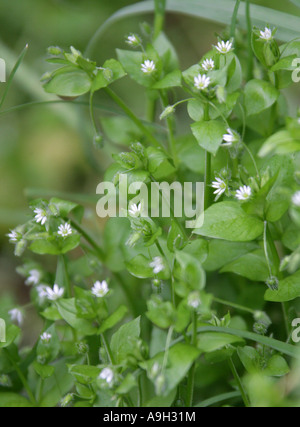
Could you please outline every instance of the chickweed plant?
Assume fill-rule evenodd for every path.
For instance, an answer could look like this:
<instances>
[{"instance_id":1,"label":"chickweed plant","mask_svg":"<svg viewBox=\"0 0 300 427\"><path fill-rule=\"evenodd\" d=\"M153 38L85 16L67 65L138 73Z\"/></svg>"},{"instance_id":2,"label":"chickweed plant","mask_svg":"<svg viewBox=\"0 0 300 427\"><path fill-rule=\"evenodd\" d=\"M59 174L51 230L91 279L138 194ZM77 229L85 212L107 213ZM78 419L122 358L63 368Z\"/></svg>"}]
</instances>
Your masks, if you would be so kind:
<instances>
[{"instance_id":1,"label":"chickweed plant","mask_svg":"<svg viewBox=\"0 0 300 427\"><path fill-rule=\"evenodd\" d=\"M13 307L3 316L6 321L6 341L0 344L0 406L144 407L267 406L299 406L299 350L294 340L300 287L300 112L291 111L289 86L294 84L295 62L300 56L300 41L289 26L288 15L276 11L278 30L272 23L276 12L239 1L211 1L212 19L223 14L228 24L205 55L185 70L180 69L176 50L164 32L165 10L194 14L188 10L199 3L199 17L204 2L155 0L138 3L141 12L155 11L154 25L142 24L136 33L129 30L114 57L99 65L91 59L93 49L101 49L101 28L84 54L72 46L68 51L50 46L48 62L55 65L41 78L45 92L56 95L73 108L81 108L88 100L90 116L87 120L95 135L89 143L101 151L112 139L123 148L112 155L112 161L103 178L107 185L98 199L98 215L109 216L109 207L116 207L117 216L105 219L104 233L86 217L84 204L55 197L30 200L31 214L27 222L8 232L8 237L21 261L18 270L31 290L31 302L43 322L43 328L31 348L21 346L22 324L28 307ZM175 182L182 186L193 183L189 197L192 208L202 188L203 208L194 219L193 227L187 227L188 213L176 214L173 207L187 195L171 189ZM130 79L144 89L147 116L135 111L119 96L118 89ZM166 190L153 200L153 185L169 184L169 215L163 215L160 209L168 195ZM98 112L96 96L100 90L115 110L112 114ZM177 128L177 114L186 115L185 134ZM57 271L48 271L45 261L49 258L57 260ZM149 208L157 203L158 215L149 215ZM133 6L123 10L124 17L136 12ZM125 175L127 179L125 189L120 180Z\"/></svg>"}]
</instances>

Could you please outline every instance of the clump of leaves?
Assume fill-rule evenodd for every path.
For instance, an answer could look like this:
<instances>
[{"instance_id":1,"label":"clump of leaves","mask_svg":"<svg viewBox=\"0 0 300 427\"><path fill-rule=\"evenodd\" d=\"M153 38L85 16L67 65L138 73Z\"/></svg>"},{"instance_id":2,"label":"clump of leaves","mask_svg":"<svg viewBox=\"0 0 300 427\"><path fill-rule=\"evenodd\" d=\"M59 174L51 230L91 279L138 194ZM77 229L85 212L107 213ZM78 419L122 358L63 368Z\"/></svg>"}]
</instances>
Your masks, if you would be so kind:
<instances>
[{"instance_id":1,"label":"clump of leaves","mask_svg":"<svg viewBox=\"0 0 300 427\"><path fill-rule=\"evenodd\" d=\"M96 139L125 146L126 151L115 155L105 177L118 187L121 174L126 174L129 183L142 182L150 187L150 183L205 181L205 219L197 222L193 230L185 228L185 218L150 218L141 215L143 200L133 204L133 195L128 192L128 218L112 218L107 222L101 243L95 231L87 232L82 224L84 209L76 203L58 199L31 201L32 218L8 234L18 257L28 253L57 257L57 272L46 270L42 263L27 259L19 271L31 287L32 302L45 324L40 337L32 349L19 350L20 328L8 322L6 343L0 343L0 402L20 406L162 406L203 406L229 399L232 404L250 406L270 406L297 405L294 382L282 392L281 376L289 380L290 367L298 357L298 351L291 343L290 312L298 310L295 301L300 295L299 249L300 201L298 168L300 140L300 119L296 115L290 118L283 89L292 84L291 69L293 60L300 56L300 41L279 44L274 28L248 28L248 34L236 28L237 7L234 12L230 35L227 29L208 53L186 70L180 70L176 51L161 29L165 1L157 1L155 29L143 24L141 34L128 35L126 49L117 49L117 59L109 59L100 66L72 47L70 53L56 47L49 48L50 60L59 67L43 77L44 91L69 99L89 94L91 117ZM150 120L141 120L111 88L114 82L128 77L145 89ZM93 98L97 91L105 91L125 114L95 118ZM190 133L177 135L176 114L181 105L186 105L190 123ZM10 310L13 319L21 325L24 309ZM276 314L268 302L282 303ZM80 247L81 255L76 259L69 254ZM214 386L226 395L214 396ZM126 299L124 303L118 296L122 291Z\"/></svg>"}]
</instances>

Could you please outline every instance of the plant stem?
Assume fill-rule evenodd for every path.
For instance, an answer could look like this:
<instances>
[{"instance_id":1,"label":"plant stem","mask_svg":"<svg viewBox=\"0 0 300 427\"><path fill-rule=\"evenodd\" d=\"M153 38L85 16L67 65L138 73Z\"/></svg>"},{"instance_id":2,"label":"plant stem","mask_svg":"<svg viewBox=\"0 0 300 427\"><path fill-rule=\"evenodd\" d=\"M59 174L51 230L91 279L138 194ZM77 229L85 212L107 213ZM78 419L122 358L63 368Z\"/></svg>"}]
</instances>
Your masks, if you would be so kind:
<instances>
[{"instance_id":1,"label":"plant stem","mask_svg":"<svg viewBox=\"0 0 300 427\"><path fill-rule=\"evenodd\" d=\"M235 37L236 26L237 22L237 17L239 8L241 1L242 0L236 0L236 2L234 10L232 17L232 19L230 31L230 37L233 38Z\"/></svg>"},{"instance_id":2,"label":"plant stem","mask_svg":"<svg viewBox=\"0 0 300 427\"><path fill-rule=\"evenodd\" d=\"M250 407L250 403L248 397L241 380L239 376L233 361L231 357L228 360L230 368L234 377L236 381L241 394L243 400L245 405L247 408Z\"/></svg>"},{"instance_id":3,"label":"plant stem","mask_svg":"<svg viewBox=\"0 0 300 427\"><path fill-rule=\"evenodd\" d=\"M251 40L252 34L252 26L250 10L250 0L246 0L246 11L247 29L248 49L247 70L247 81L251 80L252 79L253 69L253 61L252 42L252 38Z\"/></svg>"},{"instance_id":4,"label":"plant stem","mask_svg":"<svg viewBox=\"0 0 300 427\"><path fill-rule=\"evenodd\" d=\"M212 202L212 192L211 183L212 179L211 174L212 176L211 159L211 153L207 151L205 151L205 187L204 204L204 208L205 210L209 208ZM205 121L209 121L210 117L209 116L209 104L207 101L204 108L204 119Z\"/></svg>"},{"instance_id":5,"label":"plant stem","mask_svg":"<svg viewBox=\"0 0 300 427\"><path fill-rule=\"evenodd\" d=\"M178 165L178 160L176 147L176 143L174 133L174 128L173 117L169 116L166 119L168 129L168 133L169 143L171 155L173 159L175 167L179 166ZM167 108L169 104L168 98L166 94L161 91L161 96L164 109L165 108Z\"/></svg>"},{"instance_id":6,"label":"plant stem","mask_svg":"<svg viewBox=\"0 0 300 427\"><path fill-rule=\"evenodd\" d=\"M3 349L3 350L7 356L7 357L10 361L18 375L25 389L32 404L38 407L38 404L33 394L25 377L17 364L11 356L8 350L7 349Z\"/></svg>"},{"instance_id":7,"label":"plant stem","mask_svg":"<svg viewBox=\"0 0 300 427\"><path fill-rule=\"evenodd\" d=\"M155 0L155 12L154 31L154 40L158 37L163 29L164 26L165 16L166 0Z\"/></svg>"},{"instance_id":8,"label":"plant stem","mask_svg":"<svg viewBox=\"0 0 300 427\"><path fill-rule=\"evenodd\" d=\"M79 232L84 238L92 247L96 252L101 262L105 259L105 255L103 250L100 247L89 235L80 225L73 221L71 221L71 226Z\"/></svg>"},{"instance_id":9,"label":"plant stem","mask_svg":"<svg viewBox=\"0 0 300 427\"><path fill-rule=\"evenodd\" d=\"M135 114L123 101L116 93L109 88L105 88L106 93L111 97L114 101L125 113L136 125L144 134L151 143L157 148L159 148L163 150L163 152L167 154L164 147L163 146L152 134L149 130Z\"/></svg>"},{"instance_id":10,"label":"plant stem","mask_svg":"<svg viewBox=\"0 0 300 427\"><path fill-rule=\"evenodd\" d=\"M230 307L234 308L238 310L252 314L255 314L255 310L253 310L249 308L243 306L230 302L214 297L213 296L213 300L217 303Z\"/></svg>"},{"instance_id":11,"label":"plant stem","mask_svg":"<svg viewBox=\"0 0 300 427\"><path fill-rule=\"evenodd\" d=\"M195 379L196 363L193 363L193 364L189 372L188 379L187 389L186 406L188 407L192 407L193 405L194 387ZM192 344L197 347L197 314L195 311L193 314L193 325L192 340Z\"/></svg>"},{"instance_id":12,"label":"plant stem","mask_svg":"<svg viewBox=\"0 0 300 427\"><path fill-rule=\"evenodd\" d=\"M111 365L113 365L115 364L113 356L111 351L110 346L106 337L104 333L102 333L101 336L101 338L103 342L108 358Z\"/></svg>"}]
</instances>

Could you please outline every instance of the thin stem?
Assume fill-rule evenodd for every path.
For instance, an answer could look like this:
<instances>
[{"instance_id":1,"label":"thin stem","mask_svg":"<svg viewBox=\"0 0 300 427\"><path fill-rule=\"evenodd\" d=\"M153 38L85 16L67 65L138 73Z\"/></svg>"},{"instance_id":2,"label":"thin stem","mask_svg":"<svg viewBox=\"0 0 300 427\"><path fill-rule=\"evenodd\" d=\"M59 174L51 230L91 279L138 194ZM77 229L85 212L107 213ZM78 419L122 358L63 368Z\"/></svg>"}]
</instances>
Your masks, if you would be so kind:
<instances>
[{"instance_id":1,"label":"thin stem","mask_svg":"<svg viewBox=\"0 0 300 427\"><path fill-rule=\"evenodd\" d=\"M106 337L102 332L101 337L101 338L103 342L108 358L111 365L113 365L115 364L112 352L111 351L110 346Z\"/></svg>"},{"instance_id":2,"label":"thin stem","mask_svg":"<svg viewBox=\"0 0 300 427\"><path fill-rule=\"evenodd\" d=\"M250 402L241 380L239 376L233 361L231 357L228 360L229 365L233 375L237 383L237 385L239 389L243 400L245 405L247 408L250 407Z\"/></svg>"},{"instance_id":3,"label":"thin stem","mask_svg":"<svg viewBox=\"0 0 300 427\"><path fill-rule=\"evenodd\" d=\"M99 135L99 130L97 126L94 111L94 93L92 90L90 93L89 106L90 118L95 132L95 136Z\"/></svg>"},{"instance_id":4,"label":"thin stem","mask_svg":"<svg viewBox=\"0 0 300 427\"><path fill-rule=\"evenodd\" d=\"M24 48L19 57L10 75L4 92L0 102L0 109L1 109L3 105L8 93L14 77L24 58L28 50L28 44L26 44L25 48Z\"/></svg>"},{"instance_id":5,"label":"thin stem","mask_svg":"<svg viewBox=\"0 0 300 427\"><path fill-rule=\"evenodd\" d=\"M272 271L271 262L269 257L268 248L267 230L268 224L266 220L264 223L264 249L265 257L267 262L270 278L273 274Z\"/></svg>"},{"instance_id":6,"label":"thin stem","mask_svg":"<svg viewBox=\"0 0 300 427\"><path fill-rule=\"evenodd\" d=\"M101 262L105 259L105 255L103 250L102 249L80 225L73 221L71 221L71 226L79 232L84 238L92 247L96 252Z\"/></svg>"},{"instance_id":7,"label":"thin stem","mask_svg":"<svg viewBox=\"0 0 300 427\"><path fill-rule=\"evenodd\" d=\"M189 372L188 379L187 391L186 404L187 407L192 407L193 405L194 387L195 379L196 363L193 363L193 364ZM197 347L197 314L195 311L193 314L193 325L192 340L192 344Z\"/></svg>"},{"instance_id":8,"label":"thin stem","mask_svg":"<svg viewBox=\"0 0 300 427\"><path fill-rule=\"evenodd\" d=\"M166 0L155 0L155 12L154 31L154 40L158 37L163 29L164 25L165 18Z\"/></svg>"},{"instance_id":9,"label":"thin stem","mask_svg":"<svg viewBox=\"0 0 300 427\"><path fill-rule=\"evenodd\" d=\"M177 168L178 165L178 160L176 147L176 143L174 133L174 128L173 117L169 116L166 119L168 130L168 134L170 150L174 163L174 164ZM161 97L164 109L165 108L167 108L169 104L168 98L166 94L161 91Z\"/></svg>"},{"instance_id":10,"label":"thin stem","mask_svg":"<svg viewBox=\"0 0 300 427\"><path fill-rule=\"evenodd\" d=\"M247 70L247 81L248 81L252 79L253 69L253 61L252 42L252 38L251 40L252 34L252 26L250 8L250 0L246 0L246 10L247 30L248 49Z\"/></svg>"},{"instance_id":11,"label":"thin stem","mask_svg":"<svg viewBox=\"0 0 300 427\"><path fill-rule=\"evenodd\" d=\"M230 36L231 38L235 37L236 26L237 22L237 17L239 8L241 1L242 0L237 0L235 6L234 11L232 17L230 32Z\"/></svg>"},{"instance_id":12,"label":"thin stem","mask_svg":"<svg viewBox=\"0 0 300 427\"><path fill-rule=\"evenodd\" d=\"M212 191L211 184L212 178L211 157L211 153L207 151L205 151L205 189L204 202L204 206L205 210L209 208L212 202ZM205 121L209 121L210 117L209 116L209 104L210 103L206 102L204 110L204 119Z\"/></svg>"},{"instance_id":13,"label":"thin stem","mask_svg":"<svg viewBox=\"0 0 300 427\"><path fill-rule=\"evenodd\" d=\"M3 350L7 356L7 357L10 361L18 375L27 393L30 400L33 405L38 406L38 404L33 394L25 377L17 364L11 356L8 350L7 349L3 349Z\"/></svg>"},{"instance_id":14,"label":"thin stem","mask_svg":"<svg viewBox=\"0 0 300 427\"><path fill-rule=\"evenodd\" d=\"M250 314L255 314L256 311L246 307L230 302L214 297L213 299L216 303L230 307L234 308L240 311L246 312Z\"/></svg>"},{"instance_id":15,"label":"thin stem","mask_svg":"<svg viewBox=\"0 0 300 427\"><path fill-rule=\"evenodd\" d=\"M174 327L175 326L171 326L168 331L168 333L166 341L164 357L162 366L161 371L162 374L165 370L167 366L169 350L172 338Z\"/></svg>"},{"instance_id":16,"label":"thin stem","mask_svg":"<svg viewBox=\"0 0 300 427\"><path fill-rule=\"evenodd\" d=\"M149 130L143 123L135 114L123 101L116 93L109 88L104 89L106 92L114 101L125 113L136 125L144 134L147 138L156 148L160 148L161 149L167 154L164 147L163 146L152 134Z\"/></svg>"}]
</instances>

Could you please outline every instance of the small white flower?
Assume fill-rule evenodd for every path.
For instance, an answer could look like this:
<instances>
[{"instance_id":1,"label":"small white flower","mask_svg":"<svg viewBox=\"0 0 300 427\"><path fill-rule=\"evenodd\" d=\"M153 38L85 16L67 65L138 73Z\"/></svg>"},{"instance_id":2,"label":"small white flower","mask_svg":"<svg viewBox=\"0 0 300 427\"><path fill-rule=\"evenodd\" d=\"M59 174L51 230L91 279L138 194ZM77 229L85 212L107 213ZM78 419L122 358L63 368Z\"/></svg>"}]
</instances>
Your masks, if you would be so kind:
<instances>
[{"instance_id":1,"label":"small white flower","mask_svg":"<svg viewBox=\"0 0 300 427\"><path fill-rule=\"evenodd\" d=\"M16 308L15 308L9 311L9 313L10 317L12 322L17 322L17 323L19 326L22 325L23 321L23 315L22 311Z\"/></svg>"},{"instance_id":2,"label":"small white flower","mask_svg":"<svg viewBox=\"0 0 300 427\"><path fill-rule=\"evenodd\" d=\"M127 37L126 42L127 44L131 46L134 46L135 47L140 45L141 43L141 41L138 36L134 34L131 34Z\"/></svg>"},{"instance_id":3,"label":"small white flower","mask_svg":"<svg viewBox=\"0 0 300 427\"><path fill-rule=\"evenodd\" d=\"M201 305L201 299L199 294L196 290L195 292L190 293L188 297L188 305L193 308L196 309Z\"/></svg>"},{"instance_id":4,"label":"small white flower","mask_svg":"<svg viewBox=\"0 0 300 427\"><path fill-rule=\"evenodd\" d=\"M39 284L39 283L41 279L41 275L39 271L35 269L29 272L29 276L26 281L25 284L28 285L35 285Z\"/></svg>"},{"instance_id":5,"label":"small white flower","mask_svg":"<svg viewBox=\"0 0 300 427\"><path fill-rule=\"evenodd\" d=\"M59 288L59 287L56 283L53 288L52 290L50 286L49 288L48 285L45 289L46 296L48 300L53 301L55 301L61 298L64 294L64 288Z\"/></svg>"},{"instance_id":6,"label":"small white flower","mask_svg":"<svg viewBox=\"0 0 300 427\"><path fill-rule=\"evenodd\" d=\"M147 74L151 74L156 70L156 66L154 62L155 61L149 60L144 60L146 61L142 64L141 65L141 69L143 73Z\"/></svg>"},{"instance_id":7,"label":"small white flower","mask_svg":"<svg viewBox=\"0 0 300 427\"><path fill-rule=\"evenodd\" d=\"M45 344L48 344L50 341L52 337L52 335L46 332L44 332L40 337L41 341Z\"/></svg>"},{"instance_id":8,"label":"small white flower","mask_svg":"<svg viewBox=\"0 0 300 427\"><path fill-rule=\"evenodd\" d=\"M269 41L273 39L272 30L269 28L267 27L266 26L264 31L260 31L260 38L263 40Z\"/></svg>"},{"instance_id":9,"label":"small white flower","mask_svg":"<svg viewBox=\"0 0 300 427\"><path fill-rule=\"evenodd\" d=\"M65 238L66 237L70 235L72 235L73 231L70 225L71 224L65 223L64 225L60 225L58 229L58 234Z\"/></svg>"},{"instance_id":10,"label":"small white flower","mask_svg":"<svg viewBox=\"0 0 300 427\"><path fill-rule=\"evenodd\" d=\"M203 75L200 74L194 78L194 86L199 90L205 90L209 85L211 81L209 77L208 78L205 74Z\"/></svg>"},{"instance_id":11,"label":"small white flower","mask_svg":"<svg viewBox=\"0 0 300 427\"><path fill-rule=\"evenodd\" d=\"M7 235L9 238L10 242L17 242L18 240L18 234L15 230L11 230L9 234Z\"/></svg>"},{"instance_id":12,"label":"small white flower","mask_svg":"<svg viewBox=\"0 0 300 427\"><path fill-rule=\"evenodd\" d=\"M237 199L242 201L247 200L251 197L252 193L251 187L247 186L241 186L236 192L236 197Z\"/></svg>"},{"instance_id":13,"label":"small white flower","mask_svg":"<svg viewBox=\"0 0 300 427\"><path fill-rule=\"evenodd\" d=\"M37 208L34 211L35 215L36 213L35 219L37 223L41 223L41 225L44 225L46 222L48 218L47 217L47 213L45 209Z\"/></svg>"},{"instance_id":14,"label":"small white flower","mask_svg":"<svg viewBox=\"0 0 300 427\"><path fill-rule=\"evenodd\" d=\"M131 205L128 211L131 217L137 218L141 216L142 212L142 205L140 202L138 205L134 204Z\"/></svg>"},{"instance_id":15,"label":"small white flower","mask_svg":"<svg viewBox=\"0 0 300 427\"><path fill-rule=\"evenodd\" d=\"M216 194L218 198L219 197L225 192L227 188L227 184L221 179L217 177L216 176L215 181L212 182L212 187L217 190L213 193Z\"/></svg>"},{"instance_id":16,"label":"small white flower","mask_svg":"<svg viewBox=\"0 0 300 427\"><path fill-rule=\"evenodd\" d=\"M297 191L292 197L292 202L296 207L300 207L300 191Z\"/></svg>"},{"instance_id":17,"label":"small white flower","mask_svg":"<svg viewBox=\"0 0 300 427\"><path fill-rule=\"evenodd\" d=\"M98 378L102 380L106 381L107 384L110 385L113 383L114 377L114 372L109 368L104 368L101 372Z\"/></svg>"},{"instance_id":18,"label":"small white flower","mask_svg":"<svg viewBox=\"0 0 300 427\"><path fill-rule=\"evenodd\" d=\"M227 42L221 41L222 42L217 42L219 43L215 46L218 51L222 54L226 54L233 50L232 48L233 44L232 42L228 41Z\"/></svg>"},{"instance_id":19,"label":"small white flower","mask_svg":"<svg viewBox=\"0 0 300 427\"><path fill-rule=\"evenodd\" d=\"M224 141L222 145L225 146L230 146L234 143L239 141L239 139L238 134L233 131L229 128L227 130L227 134L224 134L223 137L223 141Z\"/></svg>"},{"instance_id":20,"label":"small white flower","mask_svg":"<svg viewBox=\"0 0 300 427\"><path fill-rule=\"evenodd\" d=\"M214 60L210 59L205 59L207 60L204 60L202 64L202 68L206 71L209 71L214 69L215 68L215 64Z\"/></svg>"},{"instance_id":21,"label":"small white flower","mask_svg":"<svg viewBox=\"0 0 300 427\"><path fill-rule=\"evenodd\" d=\"M93 295L94 295L98 298L102 298L109 292L109 288L107 282L105 281L99 282L101 281L97 281L94 285L91 291Z\"/></svg>"},{"instance_id":22,"label":"small white flower","mask_svg":"<svg viewBox=\"0 0 300 427\"><path fill-rule=\"evenodd\" d=\"M150 266L153 270L154 274L158 274L165 269L164 260L160 257L155 257L151 263L150 262Z\"/></svg>"},{"instance_id":23,"label":"small white flower","mask_svg":"<svg viewBox=\"0 0 300 427\"><path fill-rule=\"evenodd\" d=\"M47 286L45 285L39 285L41 286L37 286L36 289L40 303L43 303L44 301L47 297L47 291L46 293Z\"/></svg>"}]
</instances>

